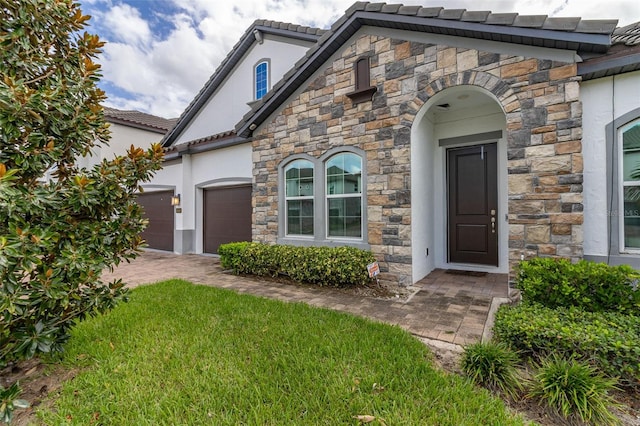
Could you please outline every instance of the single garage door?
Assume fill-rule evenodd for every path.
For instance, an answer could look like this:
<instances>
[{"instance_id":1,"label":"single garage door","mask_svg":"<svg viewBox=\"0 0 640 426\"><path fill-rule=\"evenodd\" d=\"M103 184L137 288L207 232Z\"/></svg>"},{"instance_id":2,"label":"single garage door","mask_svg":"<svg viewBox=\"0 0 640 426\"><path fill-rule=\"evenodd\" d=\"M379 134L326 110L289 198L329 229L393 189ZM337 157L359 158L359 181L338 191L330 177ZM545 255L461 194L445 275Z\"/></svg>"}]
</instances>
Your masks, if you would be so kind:
<instances>
[{"instance_id":1,"label":"single garage door","mask_svg":"<svg viewBox=\"0 0 640 426\"><path fill-rule=\"evenodd\" d=\"M173 195L173 191L156 192L142 193L138 195L138 202L143 206L144 210L143 216L149 220L148 226L141 235L146 242L149 248L169 251L173 251L174 220L174 208L171 204L171 198Z\"/></svg>"},{"instance_id":2,"label":"single garage door","mask_svg":"<svg viewBox=\"0 0 640 426\"><path fill-rule=\"evenodd\" d=\"M204 253L217 253L218 248L221 244L240 241L251 241L252 233L251 215L252 217L251 186L237 186L233 187L212 188L204 190Z\"/></svg>"}]
</instances>

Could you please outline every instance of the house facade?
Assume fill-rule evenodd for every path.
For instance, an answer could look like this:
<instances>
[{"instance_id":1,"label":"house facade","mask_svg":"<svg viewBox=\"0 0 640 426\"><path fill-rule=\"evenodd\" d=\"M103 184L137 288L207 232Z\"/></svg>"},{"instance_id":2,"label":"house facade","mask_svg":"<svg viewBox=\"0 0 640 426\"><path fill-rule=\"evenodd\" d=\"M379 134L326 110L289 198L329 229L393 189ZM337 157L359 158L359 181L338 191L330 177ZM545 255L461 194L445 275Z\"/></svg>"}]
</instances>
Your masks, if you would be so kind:
<instances>
[{"instance_id":1,"label":"house facade","mask_svg":"<svg viewBox=\"0 0 640 426\"><path fill-rule=\"evenodd\" d=\"M193 212L202 210L207 191L202 182L238 185L250 182L250 239L267 243L306 245L350 245L373 250L388 284L409 285L437 268L507 273L521 260L541 255L635 264L638 252L635 190L640 182L632 173L640 124L640 65L637 25L615 30L617 21L558 18L357 2L329 30L315 33L316 37L260 99L256 99L231 131L190 138L185 130L215 113L204 105L217 97L204 89L180 119L174 139L166 138L170 175L171 160L185 172L199 177L180 189L195 200ZM206 252L206 226L193 214L193 252Z\"/></svg>"}]
</instances>

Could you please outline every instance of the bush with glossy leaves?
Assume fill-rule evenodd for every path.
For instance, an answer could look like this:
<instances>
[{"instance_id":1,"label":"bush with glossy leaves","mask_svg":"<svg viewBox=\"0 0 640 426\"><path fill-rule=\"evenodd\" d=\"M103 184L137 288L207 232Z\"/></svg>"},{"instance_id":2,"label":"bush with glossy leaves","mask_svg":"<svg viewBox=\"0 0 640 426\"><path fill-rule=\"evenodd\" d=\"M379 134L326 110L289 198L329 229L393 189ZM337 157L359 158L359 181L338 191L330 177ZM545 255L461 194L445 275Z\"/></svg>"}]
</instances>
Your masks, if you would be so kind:
<instances>
[{"instance_id":1,"label":"bush with glossy leaves","mask_svg":"<svg viewBox=\"0 0 640 426\"><path fill-rule=\"evenodd\" d=\"M146 150L132 146L126 156L106 160L90 169L80 168L76 159L89 153L94 146L108 143L109 131L101 103L105 98L104 92L97 87L100 66L93 62L104 44L95 36L83 31L89 17L82 14L79 5L70 0L0 0L0 366L39 354L59 350L67 338L69 329L78 319L111 309L126 293L122 282L103 283L100 278L102 270L134 257L143 242L139 235L146 225L135 198L141 181L150 179L153 172L161 167L163 151L157 144Z\"/></svg>"}]
</instances>

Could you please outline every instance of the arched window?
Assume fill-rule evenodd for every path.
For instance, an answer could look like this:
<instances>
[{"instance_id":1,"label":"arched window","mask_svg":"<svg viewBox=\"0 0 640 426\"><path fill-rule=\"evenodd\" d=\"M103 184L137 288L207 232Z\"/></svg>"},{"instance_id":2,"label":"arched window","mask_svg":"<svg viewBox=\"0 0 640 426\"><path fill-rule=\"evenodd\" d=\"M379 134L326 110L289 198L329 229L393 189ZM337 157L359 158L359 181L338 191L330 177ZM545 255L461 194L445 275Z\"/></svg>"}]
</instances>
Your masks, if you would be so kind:
<instances>
[{"instance_id":1,"label":"arched window","mask_svg":"<svg viewBox=\"0 0 640 426\"><path fill-rule=\"evenodd\" d=\"M314 236L314 167L313 163L307 160L295 160L285 167L285 184L286 188L285 192L286 212L286 235L303 235Z\"/></svg>"},{"instance_id":2,"label":"arched window","mask_svg":"<svg viewBox=\"0 0 640 426\"><path fill-rule=\"evenodd\" d=\"M327 237L332 238L339 237L362 238L362 158L354 153L347 152L337 154L329 158L325 166L326 185L327 227Z\"/></svg>"},{"instance_id":3,"label":"arched window","mask_svg":"<svg viewBox=\"0 0 640 426\"><path fill-rule=\"evenodd\" d=\"M255 94L255 99L258 100L262 98L266 94L268 90L269 72L269 61L262 61L255 66L254 77L255 82L254 86Z\"/></svg>"},{"instance_id":4,"label":"arched window","mask_svg":"<svg viewBox=\"0 0 640 426\"><path fill-rule=\"evenodd\" d=\"M278 218L278 244L329 246L345 245L367 249L368 245L366 197L362 195L367 193L366 182L366 159L364 151L350 146L332 148L319 157L314 157L308 154L295 154L289 159L282 162L278 167L278 203L280 207Z\"/></svg>"}]
</instances>

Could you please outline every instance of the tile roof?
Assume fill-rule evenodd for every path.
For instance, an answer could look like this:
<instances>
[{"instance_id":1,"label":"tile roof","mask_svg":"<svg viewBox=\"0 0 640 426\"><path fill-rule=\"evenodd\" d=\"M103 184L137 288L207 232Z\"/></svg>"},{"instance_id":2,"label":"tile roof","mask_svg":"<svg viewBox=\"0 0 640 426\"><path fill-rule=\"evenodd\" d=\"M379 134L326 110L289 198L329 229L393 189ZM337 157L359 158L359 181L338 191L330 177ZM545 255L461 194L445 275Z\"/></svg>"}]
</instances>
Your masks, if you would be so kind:
<instances>
[{"instance_id":1,"label":"tile roof","mask_svg":"<svg viewBox=\"0 0 640 426\"><path fill-rule=\"evenodd\" d=\"M304 40L315 43L327 30L277 21L258 19L247 29L225 58L219 65L214 73L180 116L176 125L162 140L162 145L166 147L171 146L190 121L205 104L235 66L253 44L255 40L254 31L260 31L268 34L279 35L291 38Z\"/></svg>"},{"instance_id":2,"label":"tile roof","mask_svg":"<svg viewBox=\"0 0 640 426\"><path fill-rule=\"evenodd\" d=\"M615 27L617 20L584 20L578 17L555 18L544 15L520 15L516 13L493 13L489 11L469 11L465 9L447 9L439 7L405 6L401 4L393 4L361 2L357 2L346 11L378 12L388 14L393 14L455 21L479 23L525 28L534 28L547 30L601 34L609 34Z\"/></svg>"},{"instance_id":3,"label":"tile roof","mask_svg":"<svg viewBox=\"0 0 640 426\"><path fill-rule=\"evenodd\" d=\"M168 119L134 110L121 110L109 107L103 107L104 111L105 119L110 122L122 124L151 131L162 134L164 134L174 126L177 120L178 119Z\"/></svg>"},{"instance_id":4,"label":"tile roof","mask_svg":"<svg viewBox=\"0 0 640 426\"><path fill-rule=\"evenodd\" d=\"M250 137L253 129L272 113L305 81L362 26L375 26L443 35L448 35L535 46L573 50L586 57L604 58L619 45L634 46L640 44L640 32L639 23L616 29L617 19L585 20L577 17L559 18L542 15L520 15L516 13L493 13L489 11L469 11L465 9L448 9L440 7L407 6L399 4L356 2L327 30L268 20L256 20L246 31L198 94L182 114L177 124L163 139L163 146L170 147L255 41L254 31L283 35L287 37L298 38L315 43L307 52L261 100L253 104L251 109L235 127L237 133L227 132L188 142L188 149L206 149L224 143L240 143ZM630 59L626 56L625 63L616 65L615 72L627 72ZM585 75L599 76L594 73Z\"/></svg>"},{"instance_id":5,"label":"tile roof","mask_svg":"<svg viewBox=\"0 0 640 426\"><path fill-rule=\"evenodd\" d=\"M234 131L227 131L176 145L165 147L165 161L170 161L186 153L191 154L227 147L247 142L248 141L244 138L237 137Z\"/></svg>"},{"instance_id":6,"label":"tile roof","mask_svg":"<svg viewBox=\"0 0 640 426\"><path fill-rule=\"evenodd\" d=\"M615 30L612 36L612 44L622 44L630 46L640 45L640 21L632 24L619 28Z\"/></svg>"},{"instance_id":7,"label":"tile roof","mask_svg":"<svg viewBox=\"0 0 640 426\"><path fill-rule=\"evenodd\" d=\"M606 54L587 59L583 62L578 64L578 72L582 77L583 81L615 75L640 70L640 22L638 22L616 29L612 35L612 46Z\"/></svg>"},{"instance_id":8,"label":"tile roof","mask_svg":"<svg viewBox=\"0 0 640 426\"><path fill-rule=\"evenodd\" d=\"M464 9L447 9L439 7L406 6L399 4L356 2L331 27L306 54L242 119L236 126L236 132L243 137L250 137L252 127L260 124L320 66L363 26L376 26L396 29L528 45L553 48L574 50L580 53L605 53L611 45L611 35L615 29L618 20L584 20L580 18L551 18L545 15L520 15L516 13L504 13L494 14L489 11L468 11Z\"/></svg>"}]
</instances>

